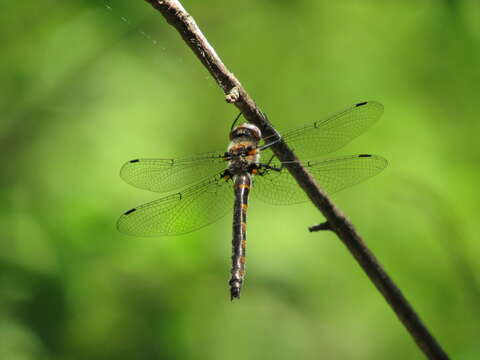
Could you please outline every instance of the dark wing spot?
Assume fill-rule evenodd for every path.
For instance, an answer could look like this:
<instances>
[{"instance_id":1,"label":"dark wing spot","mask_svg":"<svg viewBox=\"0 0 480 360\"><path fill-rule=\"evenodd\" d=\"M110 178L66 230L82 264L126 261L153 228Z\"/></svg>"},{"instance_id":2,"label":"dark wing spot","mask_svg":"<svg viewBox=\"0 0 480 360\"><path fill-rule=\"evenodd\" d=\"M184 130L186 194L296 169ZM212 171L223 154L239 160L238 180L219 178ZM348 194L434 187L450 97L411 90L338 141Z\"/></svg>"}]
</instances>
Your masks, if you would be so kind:
<instances>
[{"instance_id":1,"label":"dark wing spot","mask_svg":"<svg viewBox=\"0 0 480 360\"><path fill-rule=\"evenodd\" d=\"M355 105L357 107L362 106L368 103L366 102L362 102Z\"/></svg>"},{"instance_id":2,"label":"dark wing spot","mask_svg":"<svg viewBox=\"0 0 480 360\"><path fill-rule=\"evenodd\" d=\"M358 157L372 157L372 155L368 154L362 154L358 155Z\"/></svg>"},{"instance_id":3,"label":"dark wing spot","mask_svg":"<svg viewBox=\"0 0 480 360\"><path fill-rule=\"evenodd\" d=\"M134 209L131 209L124 213L124 215L128 215L137 210L135 209L137 208L132 208Z\"/></svg>"},{"instance_id":4,"label":"dark wing spot","mask_svg":"<svg viewBox=\"0 0 480 360\"><path fill-rule=\"evenodd\" d=\"M130 163L134 163L139 162L139 159L134 159L136 160L131 160Z\"/></svg>"}]
</instances>

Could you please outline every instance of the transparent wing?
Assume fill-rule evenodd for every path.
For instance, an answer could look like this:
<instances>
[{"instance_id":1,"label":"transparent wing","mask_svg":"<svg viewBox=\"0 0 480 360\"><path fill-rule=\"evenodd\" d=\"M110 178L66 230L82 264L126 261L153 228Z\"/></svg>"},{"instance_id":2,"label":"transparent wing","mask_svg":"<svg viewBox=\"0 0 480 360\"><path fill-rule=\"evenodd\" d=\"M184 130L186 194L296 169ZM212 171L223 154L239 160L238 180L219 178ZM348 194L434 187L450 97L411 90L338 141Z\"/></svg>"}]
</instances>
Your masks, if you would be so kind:
<instances>
[{"instance_id":1,"label":"transparent wing","mask_svg":"<svg viewBox=\"0 0 480 360\"><path fill-rule=\"evenodd\" d=\"M336 192L361 182L381 172L388 164L387 160L379 156L373 155L352 155L315 161L311 161L303 163L304 166L311 175L314 176L321 188L329 194ZM276 205L285 205L303 202L308 200L306 195L285 167L279 171L269 170L263 175L256 175L254 179L252 192L256 197L265 202Z\"/></svg>"},{"instance_id":2,"label":"transparent wing","mask_svg":"<svg viewBox=\"0 0 480 360\"><path fill-rule=\"evenodd\" d=\"M139 188L160 193L165 193L194 183L211 176L216 173L227 167L223 154L217 153L206 153L195 156L176 159L140 159L132 160L124 164L120 171L120 175L123 180L132 185Z\"/></svg>"},{"instance_id":3,"label":"transparent wing","mask_svg":"<svg viewBox=\"0 0 480 360\"><path fill-rule=\"evenodd\" d=\"M214 178L203 181L180 192L137 207L126 212L118 219L117 226L119 231L129 235L148 236L159 236L184 234L198 229L214 222L222 217L233 208L233 189L230 181L226 181L219 172Z\"/></svg>"},{"instance_id":4,"label":"transparent wing","mask_svg":"<svg viewBox=\"0 0 480 360\"><path fill-rule=\"evenodd\" d=\"M377 121L383 113L383 105L375 101L370 101L357 104L349 108L330 117L299 128L288 131L282 134L284 140L293 150L299 159L304 160L313 158L336 151L361 134ZM263 156L268 158L273 154L269 150ZM269 139L264 139L267 144Z\"/></svg>"}]
</instances>

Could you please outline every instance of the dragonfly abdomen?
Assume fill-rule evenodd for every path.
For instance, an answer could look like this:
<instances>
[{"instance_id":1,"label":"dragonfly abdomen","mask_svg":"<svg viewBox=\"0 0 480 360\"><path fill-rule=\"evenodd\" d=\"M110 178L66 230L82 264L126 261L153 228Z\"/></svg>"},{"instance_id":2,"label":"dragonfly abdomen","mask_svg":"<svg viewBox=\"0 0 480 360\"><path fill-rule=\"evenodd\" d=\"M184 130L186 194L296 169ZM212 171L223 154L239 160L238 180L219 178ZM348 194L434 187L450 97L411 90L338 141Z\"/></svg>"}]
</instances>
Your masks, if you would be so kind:
<instances>
[{"instance_id":1,"label":"dragonfly abdomen","mask_svg":"<svg viewBox=\"0 0 480 360\"><path fill-rule=\"evenodd\" d=\"M251 176L249 173L245 173L234 177L234 192L235 196L233 222L232 255L232 261L231 278L229 282L231 294L231 299L239 298L245 274L246 238L246 217L248 206L248 198L251 185Z\"/></svg>"}]
</instances>

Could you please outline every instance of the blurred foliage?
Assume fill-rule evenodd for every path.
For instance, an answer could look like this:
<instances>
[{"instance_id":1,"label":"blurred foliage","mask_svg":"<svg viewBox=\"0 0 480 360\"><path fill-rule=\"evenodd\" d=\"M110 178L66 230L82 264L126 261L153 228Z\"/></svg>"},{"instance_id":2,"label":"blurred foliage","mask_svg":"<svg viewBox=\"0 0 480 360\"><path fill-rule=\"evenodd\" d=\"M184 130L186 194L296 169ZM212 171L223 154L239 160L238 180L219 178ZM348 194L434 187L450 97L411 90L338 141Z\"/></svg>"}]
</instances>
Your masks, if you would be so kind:
<instances>
[{"instance_id":1,"label":"blurred foliage","mask_svg":"<svg viewBox=\"0 0 480 360\"><path fill-rule=\"evenodd\" d=\"M132 188L120 180L117 172L124 161L138 157L172 157L226 148L229 127L236 114L203 67L165 21L143 1L109 0L63 2L47 0L40 2L5 2L0 13L2 52L0 59L0 151L3 163L0 180L0 360L57 359L423 359L409 335L340 242L330 233L309 234L306 227L323 220L312 206L274 207L252 201L249 214L248 274L241 301L229 302L227 281L230 264L230 218L182 237L143 239L117 234L114 221L123 210L159 196ZM284 130L321 118L362 100L375 99L385 104L386 111L380 123L339 153L378 153L388 158L391 166L381 175L334 197L453 359L478 359L480 355L479 229L480 199L478 95L480 91L480 6L477 0L421 1L247 1L231 3L209 0L184 2L219 53L276 126Z\"/></svg>"}]
</instances>

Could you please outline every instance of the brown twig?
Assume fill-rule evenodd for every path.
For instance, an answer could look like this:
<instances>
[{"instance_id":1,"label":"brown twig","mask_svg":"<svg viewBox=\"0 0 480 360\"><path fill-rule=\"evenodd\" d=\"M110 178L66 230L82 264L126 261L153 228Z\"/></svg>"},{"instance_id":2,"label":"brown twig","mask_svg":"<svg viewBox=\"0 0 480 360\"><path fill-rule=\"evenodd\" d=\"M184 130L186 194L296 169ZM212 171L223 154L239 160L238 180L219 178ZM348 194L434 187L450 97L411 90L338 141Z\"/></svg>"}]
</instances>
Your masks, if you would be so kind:
<instances>
[{"instance_id":1,"label":"brown twig","mask_svg":"<svg viewBox=\"0 0 480 360\"><path fill-rule=\"evenodd\" d=\"M427 329L404 296L367 247L352 225L344 215L330 200L317 184L315 180L302 166L299 162L293 162L298 159L285 142L279 141L272 148L276 156L282 161L287 162L287 168L313 203L327 219L328 226L342 241L390 305L421 349L429 359L448 359L447 355ZM187 44L214 78L225 93L227 102L232 103L241 111L247 120L260 128L265 137L272 137L278 134L235 76L229 71L201 31L194 20L185 10L179 1L173 0L145 0L161 13L164 17L179 33Z\"/></svg>"},{"instance_id":2,"label":"brown twig","mask_svg":"<svg viewBox=\"0 0 480 360\"><path fill-rule=\"evenodd\" d=\"M310 232L314 232L321 231L329 230L331 231L332 229L329 223L328 222L324 222L319 224L311 226L308 228Z\"/></svg>"}]
</instances>

